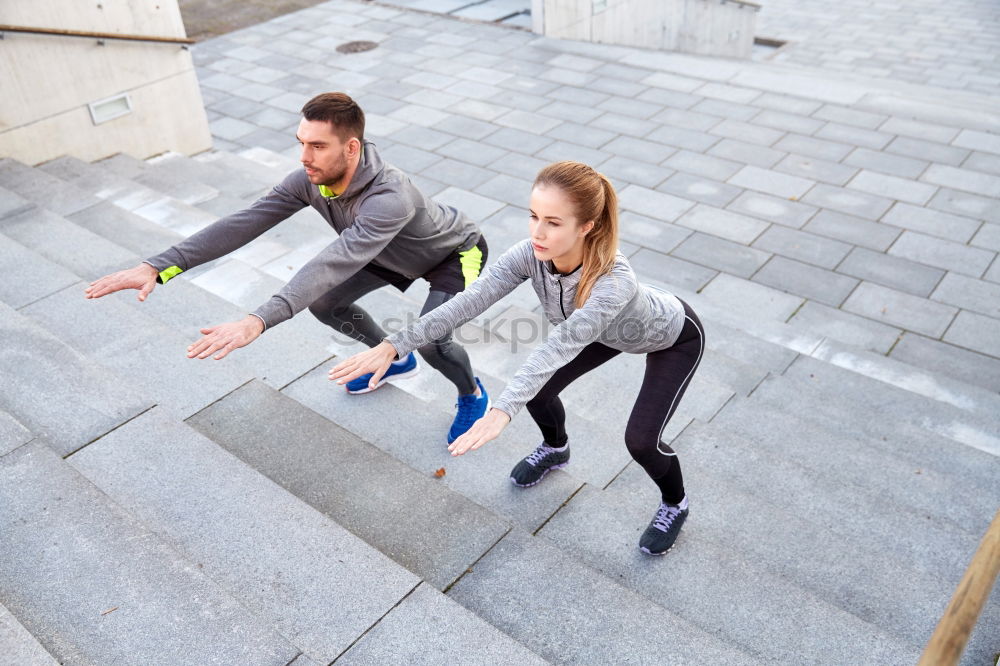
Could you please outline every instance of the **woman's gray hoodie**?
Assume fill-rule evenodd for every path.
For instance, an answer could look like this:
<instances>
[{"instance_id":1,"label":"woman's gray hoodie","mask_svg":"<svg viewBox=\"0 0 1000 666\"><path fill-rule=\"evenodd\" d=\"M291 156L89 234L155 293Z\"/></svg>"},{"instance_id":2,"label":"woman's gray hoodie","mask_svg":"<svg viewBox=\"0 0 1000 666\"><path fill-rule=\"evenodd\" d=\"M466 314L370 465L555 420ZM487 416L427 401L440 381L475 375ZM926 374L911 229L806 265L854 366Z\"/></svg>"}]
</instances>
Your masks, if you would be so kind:
<instances>
[{"instance_id":1,"label":"woman's gray hoodie","mask_svg":"<svg viewBox=\"0 0 1000 666\"><path fill-rule=\"evenodd\" d=\"M383 162L373 143L365 142L357 169L346 191L337 198L323 196L302 169L292 172L269 193L244 210L222 218L162 253L145 261L161 272L161 281L238 249L306 206L314 207L338 233L339 237L303 266L281 290L254 312L269 328L290 318L371 262L412 279L420 277L443 261L454 251L464 251L474 246L480 237L478 226L454 208L440 204L424 196L401 171Z\"/></svg>"},{"instance_id":2,"label":"woman's gray hoodie","mask_svg":"<svg viewBox=\"0 0 1000 666\"><path fill-rule=\"evenodd\" d=\"M566 275L556 272L551 263L537 260L529 239L510 248L474 282L461 293L423 316L408 328L385 338L398 352L400 358L476 317L523 282L530 279L548 320L556 326L546 340L534 350L493 405L512 417L537 393L554 372L570 361L589 343L598 342L623 352L647 353L668 348L676 342L684 323L685 314L681 302L673 295L640 284L624 255L619 254L610 272L597 280L586 302L579 310L573 305L582 270Z\"/></svg>"}]
</instances>

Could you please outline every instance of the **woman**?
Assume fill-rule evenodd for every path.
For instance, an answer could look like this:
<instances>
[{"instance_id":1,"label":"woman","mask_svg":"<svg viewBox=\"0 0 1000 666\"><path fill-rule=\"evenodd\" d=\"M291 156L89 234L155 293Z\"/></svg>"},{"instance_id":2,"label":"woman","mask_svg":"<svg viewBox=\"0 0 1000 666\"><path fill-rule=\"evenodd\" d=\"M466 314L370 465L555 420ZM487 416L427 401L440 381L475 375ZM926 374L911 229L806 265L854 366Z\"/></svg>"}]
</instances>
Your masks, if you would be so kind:
<instances>
[{"instance_id":1,"label":"woman","mask_svg":"<svg viewBox=\"0 0 1000 666\"><path fill-rule=\"evenodd\" d=\"M653 519L640 538L640 550L649 554L663 554L673 545L689 511L677 454L659 440L701 359L704 343L702 327L694 312L675 296L640 285L626 258L618 252L617 197L609 180L588 166L574 162L560 162L545 167L536 178L530 198L530 238L515 245L466 290L375 347L345 360L330 371L330 377L342 384L370 371L376 383L393 360L473 319L525 280L530 279L548 318L556 326L547 340L534 350L490 410L447 448L454 455L461 455L497 437L521 407L525 405L543 434L543 442L511 470L512 483L524 487L538 483L550 470L566 466L570 456L564 409L558 395L572 381L622 352L647 354L645 376L626 427L625 440L631 456L643 467L660 490L661 501Z\"/></svg>"}]
</instances>

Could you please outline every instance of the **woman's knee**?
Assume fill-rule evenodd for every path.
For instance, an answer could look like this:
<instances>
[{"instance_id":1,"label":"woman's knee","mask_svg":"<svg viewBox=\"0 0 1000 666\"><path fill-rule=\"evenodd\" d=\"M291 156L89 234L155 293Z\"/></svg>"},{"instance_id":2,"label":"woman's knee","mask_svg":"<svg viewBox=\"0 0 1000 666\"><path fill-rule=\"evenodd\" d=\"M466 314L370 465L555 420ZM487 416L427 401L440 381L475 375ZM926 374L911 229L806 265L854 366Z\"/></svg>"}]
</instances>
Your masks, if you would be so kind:
<instances>
[{"instance_id":1,"label":"woman's knee","mask_svg":"<svg viewBox=\"0 0 1000 666\"><path fill-rule=\"evenodd\" d=\"M637 429L626 429L625 440L627 449L632 458L642 466L647 469L658 464L664 455L673 453L669 446L660 443L660 433Z\"/></svg>"}]
</instances>

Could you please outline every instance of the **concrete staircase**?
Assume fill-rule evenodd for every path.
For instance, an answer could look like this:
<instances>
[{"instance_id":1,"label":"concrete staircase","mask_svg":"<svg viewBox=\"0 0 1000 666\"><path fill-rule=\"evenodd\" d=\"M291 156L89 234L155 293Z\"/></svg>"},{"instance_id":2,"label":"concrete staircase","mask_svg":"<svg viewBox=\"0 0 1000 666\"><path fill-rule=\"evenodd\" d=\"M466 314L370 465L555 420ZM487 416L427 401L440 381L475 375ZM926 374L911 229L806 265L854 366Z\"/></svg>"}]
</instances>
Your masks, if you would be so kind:
<instances>
[{"instance_id":1,"label":"concrete staircase","mask_svg":"<svg viewBox=\"0 0 1000 666\"><path fill-rule=\"evenodd\" d=\"M326 380L326 369L357 345L333 335L305 312L221 362L187 360L183 352L200 327L237 318L264 300L334 235L312 211L303 211L235 254L181 275L140 304L130 292L88 302L81 293L88 280L139 261L255 198L296 164L264 149L137 161L121 155L92 165L65 157L35 168L0 159L0 563L0 664L142 664L515 663L914 663L1000 501L1000 395L761 317L720 308L708 294L690 293L643 273L644 280L676 292L701 314L708 335L704 361L665 436L681 454L693 512L675 549L666 558L645 558L635 546L658 501L654 488L620 441L644 360L623 356L585 376L565 392L575 452L571 465L530 490L511 487L507 472L539 439L527 416L516 418L501 439L478 452L453 460L442 441L452 415L452 387L431 370L368 395L350 396ZM462 330L475 367L491 392L499 392L536 341L512 344L525 322L543 323L530 295L522 289ZM997 652L1000 600L993 596L962 663L984 664ZM379 316L417 314L424 294L419 284L406 293L376 292L362 302ZM496 217L485 230L495 253L520 236L514 221Z\"/></svg>"}]
</instances>

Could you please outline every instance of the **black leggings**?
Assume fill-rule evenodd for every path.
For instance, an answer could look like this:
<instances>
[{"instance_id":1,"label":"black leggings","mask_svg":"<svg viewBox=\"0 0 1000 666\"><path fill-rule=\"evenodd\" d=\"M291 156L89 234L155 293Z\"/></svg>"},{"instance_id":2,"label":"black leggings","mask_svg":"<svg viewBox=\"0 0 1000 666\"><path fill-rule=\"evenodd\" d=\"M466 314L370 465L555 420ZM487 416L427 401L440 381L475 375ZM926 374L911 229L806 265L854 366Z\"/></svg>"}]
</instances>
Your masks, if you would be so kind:
<instances>
[{"instance_id":1,"label":"black leggings","mask_svg":"<svg viewBox=\"0 0 1000 666\"><path fill-rule=\"evenodd\" d=\"M363 296L390 283L381 277L365 270L361 270L343 283L332 289L312 304L309 309L316 318L341 333L372 347L377 345L388 335L371 315L354 303ZM460 395L476 393L476 385L468 356L463 347L454 343L450 333L419 348L418 352L427 363L439 371L455 385ZM421 311L422 315L437 307L453 297L453 293L431 289Z\"/></svg>"},{"instance_id":2,"label":"black leggings","mask_svg":"<svg viewBox=\"0 0 1000 666\"><path fill-rule=\"evenodd\" d=\"M675 344L669 348L647 354L644 379L630 415L625 434L626 446L633 459L642 466L660 489L663 500L676 505L685 495L680 465L675 452L660 440L663 431L681 399L702 357L704 346L703 329L699 319L686 303L682 302L685 314L685 323ZM525 405L541 431L545 442L548 446L561 447L569 442L565 427L565 412L558 394L577 378L606 362L621 352L600 343L591 343L572 360L556 372L533 399Z\"/></svg>"}]
</instances>

